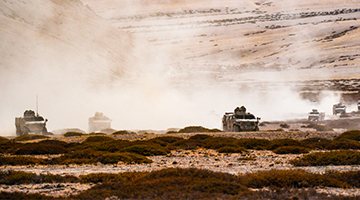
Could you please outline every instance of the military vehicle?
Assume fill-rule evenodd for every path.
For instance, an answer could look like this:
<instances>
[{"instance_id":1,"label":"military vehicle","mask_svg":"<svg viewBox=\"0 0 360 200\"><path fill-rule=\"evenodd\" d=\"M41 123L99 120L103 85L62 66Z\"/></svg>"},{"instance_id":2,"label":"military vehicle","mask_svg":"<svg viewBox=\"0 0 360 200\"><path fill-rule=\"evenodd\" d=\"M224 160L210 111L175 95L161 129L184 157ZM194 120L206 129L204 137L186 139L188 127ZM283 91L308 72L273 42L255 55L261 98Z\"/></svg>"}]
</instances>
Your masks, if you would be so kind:
<instances>
[{"instance_id":1,"label":"military vehicle","mask_svg":"<svg viewBox=\"0 0 360 200\"><path fill-rule=\"evenodd\" d=\"M105 129L111 129L111 121L113 121L102 113L100 112L96 112L94 116L89 118L88 122L89 126L89 132L91 133L95 132L99 132Z\"/></svg>"},{"instance_id":2,"label":"military vehicle","mask_svg":"<svg viewBox=\"0 0 360 200\"><path fill-rule=\"evenodd\" d=\"M246 109L243 105L241 108L237 107L234 111L235 112L226 112L223 117L222 121L223 125L223 131L228 132L232 132L251 131L258 131L259 129L258 125L259 123L260 118L259 117L255 117L254 115L250 113L246 113Z\"/></svg>"},{"instance_id":3,"label":"military vehicle","mask_svg":"<svg viewBox=\"0 0 360 200\"><path fill-rule=\"evenodd\" d=\"M19 136L23 134L31 134L29 133L46 135L48 134L46 126L47 119L45 119L37 113L36 113L32 110L26 110L23 115L23 117L16 117L15 120L16 131L16 135Z\"/></svg>"},{"instance_id":4,"label":"military vehicle","mask_svg":"<svg viewBox=\"0 0 360 200\"><path fill-rule=\"evenodd\" d=\"M341 114L346 114L346 106L340 102L341 103L335 104L333 106L333 115L336 115L340 113Z\"/></svg>"},{"instance_id":5,"label":"military vehicle","mask_svg":"<svg viewBox=\"0 0 360 200\"><path fill-rule=\"evenodd\" d=\"M323 121L325 118L325 114L324 112L320 112L316 109L312 109L311 113L310 111L308 115L308 120L311 121Z\"/></svg>"},{"instance_id":6,"label":"military vehicle","mask_svg":"<svg viewBox=\"0 0 360 200\"><path fill-rule=\"evenodd\" d=\"M358 100L357 105L358 111L360 111L360 100Z\"/></svg>"}]
</instances>

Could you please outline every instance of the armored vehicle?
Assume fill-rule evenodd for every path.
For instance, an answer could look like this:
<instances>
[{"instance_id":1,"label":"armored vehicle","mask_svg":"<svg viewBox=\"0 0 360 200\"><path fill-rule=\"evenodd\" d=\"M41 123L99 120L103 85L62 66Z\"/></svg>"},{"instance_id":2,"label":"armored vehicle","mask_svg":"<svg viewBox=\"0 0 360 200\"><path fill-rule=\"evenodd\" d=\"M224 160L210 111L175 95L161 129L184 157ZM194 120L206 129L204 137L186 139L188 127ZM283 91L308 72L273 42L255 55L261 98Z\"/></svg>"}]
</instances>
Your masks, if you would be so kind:
<instances>
[{"instance_id":1,"label":"armored vehicle","mask_svg":"<svg viewBox=\"0 0 360 200\"><path fill-rule=\"evenodd\" d=\"M16 135L19 136L23 134L30 134L30 133L47 135L48 134L46 126L46 122L49 121L38 114L37 114L32 110L26 110L23 115L23 117L16 117L15 120L16 131Z\"/></svg>"},{"instance_id":2,"label":"armored vehicle","mask_svg":"<svg viewBox=\"0 0 360 200\"><path fill-rule=\"evenodd\" d=\"M223 125L223 131L228 132L232 132L251 131L258 131L259 129L258 125L259 123L260 118L259 117L255 117L254 115L250 113L246 113L246 109L243 105L241 108L237 107L234 111L235 112L226 112L223 117L222 121Z\"/></svg>"},{"instance_id":3,"label":"armored vehicle","mask_svg":"<svg viewBox=\"0 0 360 200\"><path fill-rule=\"evenodd\" d=\"M111 121L113 121L102 113L100 112L96 112L94 116L89 118L88 125L89 123L89 131L90 133L95 132L100 132L102 130L107 129L111 129Z\"/></svg>"},{"instance_id":4,"label":"armored vehicle","mask_svg":"<svg viewBox=\"0 0 360 200\"><path fill-rule=\"evenodd\" d=\"M316 109L312 109L311 113L310 111L308 115L308 120L311 121L323 121L325 118L325 114L324 112L320 112Z\"/></svg>"},{"instance_id":5,"label":"armored vehicle","mask_svg":"<svg viewBox=\"0 0 360 200\"><path fill-rule=\"evenodd\" d=\"M341 114L346 114L346 106L344 104L340 103L336 104L334 104L333 107L333 115L336 115L340 113Z\"/></svg>"}]
</instances>

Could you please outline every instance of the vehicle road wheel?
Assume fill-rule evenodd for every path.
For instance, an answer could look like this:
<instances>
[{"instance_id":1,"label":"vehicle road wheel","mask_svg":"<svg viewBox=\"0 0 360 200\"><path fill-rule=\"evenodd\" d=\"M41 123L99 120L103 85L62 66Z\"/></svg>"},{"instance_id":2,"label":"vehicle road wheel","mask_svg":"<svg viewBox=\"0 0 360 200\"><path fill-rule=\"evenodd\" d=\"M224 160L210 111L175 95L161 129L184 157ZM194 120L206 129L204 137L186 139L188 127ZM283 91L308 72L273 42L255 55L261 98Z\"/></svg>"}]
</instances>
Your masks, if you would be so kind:
<instances>
[{"instance_id":1,"label":"vehicle road wheel","mask_svg":"<svg viewBox=\"0 0 360 200\"><path fill-rule=\"evenodd\" d=\"M236 132L240 132L241 130L240 126L236 125L234 125L234 131Z\"/></svg>"}]
</instances>

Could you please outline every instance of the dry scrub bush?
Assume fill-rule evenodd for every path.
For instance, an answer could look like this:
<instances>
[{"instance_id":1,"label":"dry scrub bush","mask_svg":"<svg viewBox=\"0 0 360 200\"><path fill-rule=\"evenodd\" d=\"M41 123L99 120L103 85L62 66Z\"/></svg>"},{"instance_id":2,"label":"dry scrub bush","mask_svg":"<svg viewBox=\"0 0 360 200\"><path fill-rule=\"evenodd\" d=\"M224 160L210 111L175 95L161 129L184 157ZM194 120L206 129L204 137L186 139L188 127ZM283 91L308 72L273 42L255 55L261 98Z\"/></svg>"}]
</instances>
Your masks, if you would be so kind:
<instances>
[{"instance_id":1,"label":"dry scrub bush","mask_svg":"<svg viewBox=\"0 0 360 200\"><path fill-rule=\"evenodd\" d=\"M15 200L19 199L30 200L42 200L59 199L54 197L45 195L41 195L37 193L32 194L28 193L14 192L11 193L7 192L2 192L4 191L0 192L0 199L7 200Z\"/></svg>"},{"instance_id":2,"label":"dry scrub bush","mask_svg":"<svg viewBox=\"0 0 360 200\"><path fill-rule=\"evenodd\" d=\"M205 141L205 145L202 147L209 149L218 149L226 146L227 147L232 147L236 148L240 147L237 143L237 139L229 137L210 137L203 140Z\"/></svg>"},{"instance_id":3,"label":"dry scrub bush","mask_svg":"<svg viewBox=\"0 0 360 200\"><path fill-rule=\"evenodd\" d=\"M238 195L250 192L245 186L239 183L238 179L234 176L229 174L213 172L207 170L193 169L186 169L171 168L163 170L143 173L139 176L133 176L133 178L122 179L120 182L118 178L104 178L111 181L95 186L88 190L74 197L85 199L91 198L102 199L112 196L116 196L122 199L166 199L172 197L181 198L180 196L192 198L199 197L196 199L203 199L203 197L219 197L223 195L231 196L228 195Z\"/></svg>"},{"instance_id":4,"label":"dry scrub bush","mask_svg":"<svg viewBox=\"0 0 360 200\"><path fill-rule=\"evenodd\" d=\"M8 138L2 137L0 135L0 144L4 144L11 143L11 140L7 139Z\"/></svg>"},{"instance_id":5,"label":"dry scrub bush","mask_svg":"<svg viewBox=\"0 0 360 200\"><path fill-rule=\"evenodd\" d=\"M296 154L309 153L310 149L304 147L294 146L283 146L278 148L272 151L275 153L278 154Z\"/></svg>"},{"instance_id":6,"label":"dry scrub bush","mask_svg":"<svg viewBox=\"0 0 360 200\"><path fill-rule=\"evenodd\" d=\"M190 133L205 132L222 132L221 130L217 129L211 129L205 128L201 126L189 126L179 130L178 133Z\"/></svg>"},{"instance_id":7,"label":"dry scrub bush","mask_svg":"<svg viewBox=\"0 0 360 200\"><path fill-rule=\"evenodd\" d=\"M359 142L354 140L343 139L341 140L334 140L325 148L329 150L342 149L360 149L360 144Z\"/></svg>"},{"instance_id":8,"label":"dry scrub bush","mask_svg":"<svg viewBox=\"0 0 360 200\"><path fill-rule=\"evenodd\" d=\"M308 146L312 148L313 149L317 148L320 149L324 149L333 141L325 138L314 137L316 138L310 138L302 140L301 142L303 145L304 146Z\"/></svg>"},{"instance_id":9,"label":"dry scrub bush","mask_svg":"<svg viewBox=\"0 0 360 200\"><path fill-rule=\"evenodd\" d=\"M107 136L92 136L87 138L83 141L84 145L86 143L94 143L109 142L114 141L114 139Z\"/></svg>"},{"instance_id":10,"label":"dry scrub bush","mask_svg":"<svg viewBox=\"0 0 360 200\"><path fill-rule=\"evenodd\" d=\"M164 147L165 147L172 144L176 142L186 140L184 139L179 137L169 136L164 136L162 137L157 137L149 140L147 141L151 142L155 144L158 144Z\"/></svg>"},{"instance_id":11,"label":"dry scrub bush","mask_svg":"<svg viewBox=\"0 0 360 200\"><path fill-rule=\"evenodd\" d=\"M335 165L356 165L360 164L360 152L348 150L336 150L338 151L324 152L317 152L308 154L298 159L291 160L290 163L296 166L314 166Z\"/></svg>"},{"instance_id":12,"label":"dry scrub bush","mask_svg":"<svg viewBox=\"0 0 360 200\"><path fill-rule=\"evenodd\" d=\"M46 139L50 137L42 135L28 134L24 134L22 135L21 135L15 138L14 140L17 141L26 141L40 139Z\"/></svg>"},{"instance_id":13,"label":"dry scrub bush","mask_svg":"<svg viewBox=\"0 0 360 200\"><path fill-rule=\"evenodd\" d=\"M55 145L40 143L28 143L24 144L18 145L18 147L14 149L12 153L16 155L36 155L55 154L61 154L69 152L67 151L69 150L65 147L59 145Z\"/></svg>"},{"instance_id":14,"label":"dry scrub bush","mask_svg":"<svg viewBox=\"0 0 360 200\"><path fill-rule=\"evenodd\" d=\"M134 145L126 147L120 150L120 152L126 152L135 153L141 155L147 156L160 155L165 155L171 152L167 149L157 144L150 144L148 145Z\"/></svg>"},{"instance_id":15,"label":"dry scrub bush","mask_svg":"<svg viewBox=\"0 0 360 200\"><path fill-rule=\"evenodd\" d=\"M44 165L48 163L48 161L44 160L44 159L28 157L20 156L8 157L0 156L0 166L9 165L15 166L16 165Z\"/></svg>"},{"instance_id":16,"label":"dry scrub bush","mask_svg":"<svg viewBox=\"0 0 360 200\"><path fill-rule=\"evenodd\" d=\"M317 186L330 187L337 187L344 188L349 187L349 185L334 178L324 176L320 174L316 174L299 170L271 170L267 171L262 171L241 176L240 178L243 184L251 188L261 188L265 187L278 188L292 188L313 187Z\"/></svg>"},{"instance_id":17,"label":"dry scrub bush","mask_svg":"<svg viewBox=\"0 0 360 200\"><path fill-rule=\"evenodd\" d=\"M50 183L71 183L80 182L80 179L74 176L72 176L68 175L64 176L49 174L42 174L38 175L34 173L29 172L15 171L0 171L0 184L12 185L17 184L29 184Z\"/></svg>"},{"instance_id":18,"label":"dry scrub bush","mask_svg":"<svg viewBox=\"0 0 360 200\"><path fill-rule=\"evenodd\" d=\"M66 132L64 135L64 137L71 137L76 136L80 136L87 135L79 132Z\"/></svg>"},{"instance_id":19,"label":"dry scrub bush","mask_svg":"<svg viewBox=\"0 0 360 200\"><path fill-rule=\"evenodd\" d=\"M114 135L126 135L131 134L135 134L137 133L127 131L125 130L119 130L121 131L117 131L111 134Z\"/></svg>"},{"instance_id":20,"label":"dry scrub bush","mask_svg":"<svg viewBox=\"0 0 360 200\"><path fill-rule=\"evenodd\" d=\"M247 149L263 150L272 143L270 142L272 141L265 139L261 139L249 138L244 138L242 139L238 139L237 143L238 145L243 147Z\"/></svg>"},{"instance_id":21,"label":"dry scrub bush","mask_svg":"<svg viewBox=\"0 0 360 200\"><path fill-rule=\"evenodd\" d=\"M360 186L360 171L349 171L345 172L333 171L327 171L324 175L324 176L336 179L348 184L353 187L359 188Z\"/></svg>"},{"instance_id":22,"label":"dry scrub bush","mask_svg":"<svg viewBox=\"0 0 360 200\"><path fill-rule=\"evenodd\" d=\"M292 139L273 139L275 140L271 140L271 142L267 148L268 150L272 150L276 149L280 147L289 146L295 146L304 147L304 146L300 141Z\"/></svg>"},{"instance_id":23,"label":"dry scrub bush","mask_svg":"<svg viewBox=\"0 0 360 200\"><path fill-rule=\"evenodd\" d=\"M345 140L343 139L353 140L360 141L360 130L350 130L352 131L347 131L343 133L335 138L333 139L336 140Z\"/></svg>"},{"instance_id":24,"label":"dry scrub bush","mask_svg":"<svg viewBox=\"0 0 360 200\"><path fill-rule=\"evenodd\" d=\"M135 163L149 163L153 162L144 156L138 154L123 152L125 153L114 153L99 151L83 150L79 150L81 151L77 151L69 153L57 158L54 158L53 161L54 164L94 164L98 162L102 163L103 164L116 164L119 162L123 162L128 164Z\"/></svg>"}]
</instances>

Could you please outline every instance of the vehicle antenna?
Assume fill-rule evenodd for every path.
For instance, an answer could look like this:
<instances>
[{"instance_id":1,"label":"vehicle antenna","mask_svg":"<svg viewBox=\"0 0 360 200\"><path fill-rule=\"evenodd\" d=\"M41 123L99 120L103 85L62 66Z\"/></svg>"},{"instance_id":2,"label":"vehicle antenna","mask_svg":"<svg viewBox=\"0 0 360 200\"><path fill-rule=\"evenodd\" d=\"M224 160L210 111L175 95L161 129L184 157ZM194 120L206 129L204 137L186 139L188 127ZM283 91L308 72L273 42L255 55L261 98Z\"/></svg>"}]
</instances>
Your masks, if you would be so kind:
<instances>
[{"instance_id":1,"label":"vehicle antenna","mask_svg":"<svg viewBox=\"0 0 360 200\"><path fill-rule=\"evenodd\" d=\"M36 94L36 114L38 117L38 94Z\"/></svg>"}]
</instances>

